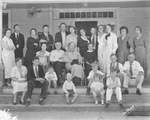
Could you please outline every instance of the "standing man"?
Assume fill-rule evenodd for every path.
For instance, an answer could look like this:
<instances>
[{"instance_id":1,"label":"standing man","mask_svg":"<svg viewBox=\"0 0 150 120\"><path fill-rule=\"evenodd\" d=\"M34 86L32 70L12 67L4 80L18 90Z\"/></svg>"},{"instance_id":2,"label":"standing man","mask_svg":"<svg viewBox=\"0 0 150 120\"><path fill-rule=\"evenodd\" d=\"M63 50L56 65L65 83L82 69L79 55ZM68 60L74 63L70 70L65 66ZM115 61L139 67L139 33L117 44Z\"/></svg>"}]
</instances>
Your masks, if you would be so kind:
<instances>
[{"instance_id":1,"label":"standing man","mask_svg":"<svg viewBox=\"0 0 150 120\"><path fill-rule=\"evenodd\" d=\"M23 51L25 43L24 42L24 35L20 33L20 26L17 24L15 24L14 27L14 33L12 33L11 38L12 39L15 46L16 47L15 52L15 58L19 58L18 57L22 58L23 56Z\"/></svg>"},{"instance_id":2,"label":"standing man","mask_svg":"<svg viewBox=\"0 0 150 120\"><path fill-rule=\"evenodd\" d=\"M96 40L98 40L96 28L94 27L92 27L90 32L91 32L90 42L93 43L93 46L96 53L97 53L98 43L98 41Z\"/></svg>"},{"instance_id":3,"label":"standing man","mask_svg":"<svg viewBox=\"0 0 150 120\"><path fill-rule=\"evenodd\" d=\"M55 42L61 42L62 46L62 50L66 50L65 49L66 38L69 33L66 31L66 27L67 27L65 23L61 23L59 27L60 28L60 32L57 32L55 35Z\"/></svg>"},{"instance_id":4,"label":"standing man","mask_svg":"<svg viewBox=\"0 0 150 120\"><path fill-rule=\"evenodd\" d=\"M53 50L54 45L54 41L52 35L49 34L49 29L48 25L43 25L43 32L40 36L39 34L39 38L40 42L39 40L40 48L42 43L47 43L47 51L50 52Z\"/></svg>"}]
</instances>

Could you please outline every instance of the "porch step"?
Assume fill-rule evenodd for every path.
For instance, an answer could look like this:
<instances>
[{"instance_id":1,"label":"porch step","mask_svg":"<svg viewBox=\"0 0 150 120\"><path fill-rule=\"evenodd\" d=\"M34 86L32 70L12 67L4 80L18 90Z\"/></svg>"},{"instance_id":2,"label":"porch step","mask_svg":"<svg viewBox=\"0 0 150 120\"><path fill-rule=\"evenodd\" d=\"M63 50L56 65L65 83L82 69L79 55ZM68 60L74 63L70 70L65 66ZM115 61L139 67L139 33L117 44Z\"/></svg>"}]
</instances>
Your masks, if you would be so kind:
<instances>
[{"instance_id":1,"label":"porch step","mask_svg":"<svg viewBox=\"0 0 150 120\"><path fill-rule=\"evenodd\" d=\"M80 86L78 87L77 88L77 93L86 94L86 86ZM12 93L12 87L3 87L2 92L4 94L8 94ZM150 87L148 86L144 86L141 91L143 93L149 94L148 93L150 94ZM33 93L40 94L41 90L40 88L35 88L33 91ZM132 87L130 88L129 89L129 93L135 93L136 91L136 89ZM57 89L58 93L63 93L62 88L59 88ZM51 92L52 93L54 93L54 89L52 87Z\"/></svg>"},{"instance_id":2,"label":"porch step","mask_svg":"<svg viewBox=\"0 0 150 120\"><path fill-rule=\"evenodd\" d=\"M46 98L44 101L45 104L42 106L38 104L39 98L39 94L34 94L32 97L31 105L28 107L19 104L20 94L18 97L17 105L14 106L12 103L13 99L13 95L11 94L0 94L0 109L10 109L10 111L45 111L60 110L64 110L62 111L69 110L69 111L76 110L80 111L82 110L87 111L94 110L103 111L105 110L104 105L99 104L97 105L94 104L94 101L92 95L87 96L82 94L79 94L74 104L68 105L66 104L66 100L64 94L52 95L47 96L47 100ZM137 107L146 107L150 108L150 94L142 94L142 96L139 96L135 94L130 94L123 96L123 100L125 108L129 107L133 105ZM113 111L115 112L120 110L115 95L114 96L113 94L112 99L109 109L108 108L108 113L110 109L111 113Z\"/></svg>"}]
</instances>

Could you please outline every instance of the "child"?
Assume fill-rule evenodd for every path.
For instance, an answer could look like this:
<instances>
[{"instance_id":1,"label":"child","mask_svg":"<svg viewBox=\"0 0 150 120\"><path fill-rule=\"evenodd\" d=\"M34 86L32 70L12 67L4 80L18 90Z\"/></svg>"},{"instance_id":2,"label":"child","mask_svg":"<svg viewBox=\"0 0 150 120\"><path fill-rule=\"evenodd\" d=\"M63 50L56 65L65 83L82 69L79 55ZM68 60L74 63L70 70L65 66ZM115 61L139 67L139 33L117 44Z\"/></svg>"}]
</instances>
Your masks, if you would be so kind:
<instances>
[{"instance_id":1,"label":"child","mask_svg":"<svg viewBox=\"0 0 150 120\"><path fill-rule=\"evenodd\" d=\"M72 81L72 74L71 73L67 73L66 78L66 80L63 85L63 90L65 94L67 100L67 104L70 104L74 102L77 97L77 93L75 92L77 91L75 86ZM73 99L71 100L68 98L71 97L73 96Z\"/></svg>"},{"instance_id":2,"label":"child","mask_svg":"<svg viewBox=\"0 0 150 120\"><path fill-rule=\"evenodd\" d=\"M87 78L89 83L88 84L87 89L87 93L85 94L89 95L90 93L90 88L92 81L93 83L93 78L96 73L98 73L102 76L102 80L103 80L105 76L104 75L101 71L98 70L98 64L97 63L93 63L92 66L92 72L91 70Z\"/></svg>"},{"instance_id":3,"label":"child","mask_svg":"<svg viewBox=\"0 0 150 120\"><path fill-rule=\"evenodd\" d=\"M106 86L107 84L106 97L106 103L105 107L108 108L111 100L111 97L113 93L114 90L116 95L116 96L119 103L121 109L124 107L122 101L122 95L121 90L120 86L121 88L121 83L119 78L117 76L116 78L117 71L111 71L110 76L107 80Z\"/></svg>"},{"instance_id":4,"label":"child","mask_svg":"<svg viewBox=\"0 0 150 120\"><path fill-rule=\"evenodd\" d=\"M88 45L88 49L86 53L84 55L85 66L85 70L86 76L88 76L90 71L92 70L92 68L91 64L97 61L97 56L95 50L94 52L94 48L92 43L89 43Z\"/></svg>"},{"instance_id":5,"label":"child","mask_svg":"<svg viewBox=\"0 0 150 120\"><path fill-rule=\"evenodd\" d=\"M45 79L49 81L49 85L47 94L51 94L50 93L51 82L53 82L54 86L54 93L56 96L57 92L57 81L58 79L56 73L54 71L53 66L49 66L48 71L45 75Z\"/></svg>"},{"instance_id":6,"label":"child","mask_svg":"<svg viewBox=\"0 0 150 120\"><path fill-rule=\"evenodd\" d=\"M104 94L105 92L103 88L104 87L103 82L102 78L101 80L102 76L98 73L96 73L93 78L94 81L92 82L91 87L90 86L93 95L94 101L95 99L95 104L98 104L98 101L97 96L100 95L101 95L101 103L103 106L104 102Z\"/></svg>"}]
</instances>

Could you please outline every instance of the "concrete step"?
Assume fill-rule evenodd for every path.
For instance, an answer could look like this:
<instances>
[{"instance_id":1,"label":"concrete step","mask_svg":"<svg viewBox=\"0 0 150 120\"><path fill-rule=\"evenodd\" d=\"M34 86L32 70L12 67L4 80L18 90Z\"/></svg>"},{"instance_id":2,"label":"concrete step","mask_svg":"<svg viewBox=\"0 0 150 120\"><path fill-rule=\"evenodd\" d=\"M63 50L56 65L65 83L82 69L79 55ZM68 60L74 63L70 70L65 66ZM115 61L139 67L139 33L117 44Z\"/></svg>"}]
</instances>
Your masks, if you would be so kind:
<instances>
[{"instance_id":1,"label":"concrete step","mask_svg":"<svg viewBox=\"0 0 150 120\"><path fill-rule=\"evenodd\" d=\"M78 86L77 89L77 93L78 93L81 94L79 93L86 94L86 86ZM12 93L12 87L3 87L2 92L3 94ZM141 91L141 92L146 94L150 93L150 87L148 86L144 86L142 90ZM33 91L33 93L37 93L40 94L41 90L40 88L35 88ZM133 87L132 87L130 88L129 89L129 93L135 93L136 91L137 90ZM62 88L58 88L57 91L58 89L58 93L63 93ZM51 93L54 93L54 89L51 89Z\"/></svg>"}]
</instances>

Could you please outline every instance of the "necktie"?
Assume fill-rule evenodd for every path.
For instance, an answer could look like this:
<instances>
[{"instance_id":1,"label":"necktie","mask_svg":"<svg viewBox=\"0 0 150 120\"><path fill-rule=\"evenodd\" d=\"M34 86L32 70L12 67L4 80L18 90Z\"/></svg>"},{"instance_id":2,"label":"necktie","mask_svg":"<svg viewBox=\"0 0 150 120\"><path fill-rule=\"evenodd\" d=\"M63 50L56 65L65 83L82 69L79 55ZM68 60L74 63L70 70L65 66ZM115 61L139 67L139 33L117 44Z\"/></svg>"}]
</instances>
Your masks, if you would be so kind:
<instances>
[{"instance_id":1,"label":"necktie","mask_svg":"<svg viewBox=\"0 0 150 120\"><path fill-rule=\"evenodd\" d=\"M19 38L19 34L17 34L17 40Z\"/></svg>"},{"instance_id":2,"label":"necktie","mask_svg":"<svg viewBox=\"0 0 150 120\"><path fill-rule=\"evenodd\" d=\"M35 67L36 77L38 78L39 77L38 72L38 66Z\"/></svg>"},{"instance_id":3,"label":"necktie","mask_svg":"<svg viewBox=\"0 0 150 120\"><path fill-rule=\"evenodd\" d=\"M92 41L94 48L95 46L95 37L93 36Z\"/></svg>"},{"instance_id":4,"label":"necktie","mask_svg":"<svg viewBox=\"0 0 150 120\"><path fill-rule=\"evenodd\" d=\"M132 63L130 61L130 67L129 70L132 77L133 74L132 67Z\"/></svg>"}]
</instances>

